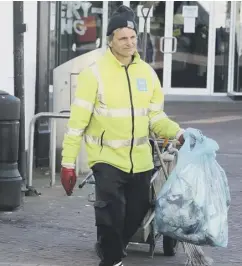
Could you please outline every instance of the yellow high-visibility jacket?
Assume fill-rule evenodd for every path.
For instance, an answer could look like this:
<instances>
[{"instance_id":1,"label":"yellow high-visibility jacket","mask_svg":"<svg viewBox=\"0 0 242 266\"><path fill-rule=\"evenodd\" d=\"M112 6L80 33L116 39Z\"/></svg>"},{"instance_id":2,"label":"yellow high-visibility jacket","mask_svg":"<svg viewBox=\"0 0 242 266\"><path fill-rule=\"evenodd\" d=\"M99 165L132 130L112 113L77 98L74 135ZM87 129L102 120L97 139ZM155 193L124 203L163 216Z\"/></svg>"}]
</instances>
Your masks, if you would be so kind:
<instances>
[{"instance_id":1,"label":"yellow high-visibility jacket","mask_svg":"<svg viewBox=\"0 0 242 266\"><path fill-rule=\"evenodd\" d=\"M92 167L95 163L102 162L112 165L126 172L131 172L135 173L149 170L153 168L153 164L150 144L148 139L150 130L157 135L170 138L176 136L180 130L179 125L168 118L163 110L164 97L159 80L154 70L145 62L141 60L138 53L135 54L133 61L127 68L119 62L109 48L102 57L95 63L80 73L78 77L78 86L75 95L75 99L71 107L71 112L67 132L64 137L62 156L62 166L73 168L80 149L80 144L83 136L85 140L89 166Z\"/></svg>"}]
</instances>

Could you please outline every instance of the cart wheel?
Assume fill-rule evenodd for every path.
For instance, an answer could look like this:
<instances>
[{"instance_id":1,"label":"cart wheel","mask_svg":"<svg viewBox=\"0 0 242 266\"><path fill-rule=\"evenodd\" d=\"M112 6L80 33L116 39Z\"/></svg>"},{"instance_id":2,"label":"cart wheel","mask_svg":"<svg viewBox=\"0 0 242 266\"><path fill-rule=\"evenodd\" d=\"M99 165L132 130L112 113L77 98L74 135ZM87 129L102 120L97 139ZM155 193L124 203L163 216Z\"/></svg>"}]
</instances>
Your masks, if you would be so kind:
<instances>
[{"instance_id":1,"label":"cart wheel","mask_svg":"<svg viewBox=\"0 0 242 266\"><path fill-rule=\"evenodd\" d=\"M171 238L167 236L163 236L163 246L164 256L175 256L175 255L177 251L178 245L178 241Z\"/></svg>"}]
</instances>

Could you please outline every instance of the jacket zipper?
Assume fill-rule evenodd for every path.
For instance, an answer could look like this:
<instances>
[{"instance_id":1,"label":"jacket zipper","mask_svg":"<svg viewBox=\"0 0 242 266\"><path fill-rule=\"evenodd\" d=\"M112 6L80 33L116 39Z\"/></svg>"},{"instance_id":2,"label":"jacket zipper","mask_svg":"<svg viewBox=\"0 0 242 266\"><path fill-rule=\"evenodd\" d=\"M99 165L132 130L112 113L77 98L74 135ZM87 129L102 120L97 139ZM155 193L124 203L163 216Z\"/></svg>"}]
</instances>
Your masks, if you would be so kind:
<instances>
[{"instance_id":1,"label":"jacket zipper","mask_svg":"<svg viewBox=\"0 0 242 266\"><path fill-rule=\"evenodd\" d=\"M132 124L132 134L131 145L130 154L131 168L130 173L133 173L133 162L132 155L134 140L134 110L132 94L131 88L130 77L129 79L128 68L130 66L126 67L125 66L125 70L127 78L129 90L130 98L131 108Z\"/></svg>"},{"instance_id":2,"label":"jacket zipper","mask_svg":"<svg viewBox=\"0 0 242 266\"><path fill-rule=\"evenodd\" d=\"M101 139L100 143L101 147L100 154L102 152L103 146L103 135L104 137L105 130L104 130L101 135Z\"/></svg>"}]
</instances>

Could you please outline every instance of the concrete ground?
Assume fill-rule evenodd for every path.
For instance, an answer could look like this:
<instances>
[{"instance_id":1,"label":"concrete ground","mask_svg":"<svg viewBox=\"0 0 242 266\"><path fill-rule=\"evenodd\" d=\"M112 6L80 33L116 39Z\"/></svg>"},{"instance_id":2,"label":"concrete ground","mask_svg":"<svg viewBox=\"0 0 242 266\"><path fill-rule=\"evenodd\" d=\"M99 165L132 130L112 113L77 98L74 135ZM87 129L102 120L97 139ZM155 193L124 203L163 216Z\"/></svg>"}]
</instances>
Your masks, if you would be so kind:
<instances>
[{"instance_id":1,"label":"concrete ground","mask_svg":"<svg viewBox=\"0 0 242 266\"><path fill-rule=\"evenodd\" d=\"M87 200L88 194L94 189L90 185L85 187L81 190L76 188L73 196L67 197L59 183L53 188L49 188L48 173L40 170L35 173L34 186L41 195L37 197L25 197L23 207L18 211L11 213L0 213L0 266L29 266L45 265L84 266L93 266L98 265L98 260L93 247L95 239L94 214L92 204ZM216 140L221 145L217 157L218 161L226 171L229 182L232 200L232 205L229 212L229 244L227 248L204 248L206 254L214 258L214 266L237 266L242 265L242 246L241 242L242 228L241 223L242 213L241 209L242 203L242 178L241 174L242 168L242 102L217 102L191 103L168 102L165 107L167 114L181 123L184 128L189 127L199 128L206 135ZM184 265L185 257L181 247L176 256L169 258L163 256L162 245L159 241L156 250L155 256L152 260L148 256L148 246L132 245L128 251L129 255L124 261L125 265L154 266Z\"/></svg>"}]
</instances>

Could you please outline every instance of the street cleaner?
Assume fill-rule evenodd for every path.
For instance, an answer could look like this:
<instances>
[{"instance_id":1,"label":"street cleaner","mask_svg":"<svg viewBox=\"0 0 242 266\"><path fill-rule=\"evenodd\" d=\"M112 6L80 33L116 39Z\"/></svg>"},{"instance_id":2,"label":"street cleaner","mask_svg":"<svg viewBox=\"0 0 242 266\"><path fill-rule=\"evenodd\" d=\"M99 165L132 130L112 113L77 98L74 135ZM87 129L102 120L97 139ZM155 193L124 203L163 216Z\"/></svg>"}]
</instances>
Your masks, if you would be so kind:
<instances>
[{"instance_id":1,"label":"street cleaner","mask_svg":"<svg viewBox=\"0 0 242 266\"><path fill-rule=\"evenodd\" d=\"M141 224L149 208L149 200L150 182L154 166L148 132L153 131L157 137L176 138L182 145L184 141L183 134L184 130L176 123L169 119L163 110L164 98L160 82L154 70L141 59L137 51L137 28L133 11L127 7L121 6L112 16L109 22L107 31L108 43L108 48L104 55L93 64L81 72L78 77L78 84L68 123L68 129L63 142L61 180L67 195L71 195L76 182L75 162L80 150L80 143L84 137L89 165L93 172L95 178L96 194L96 200L94 204L95 214L95 222L100 239L101 259L100 266L122 266L123 251Z\"/></svg>"}]
</instances>

